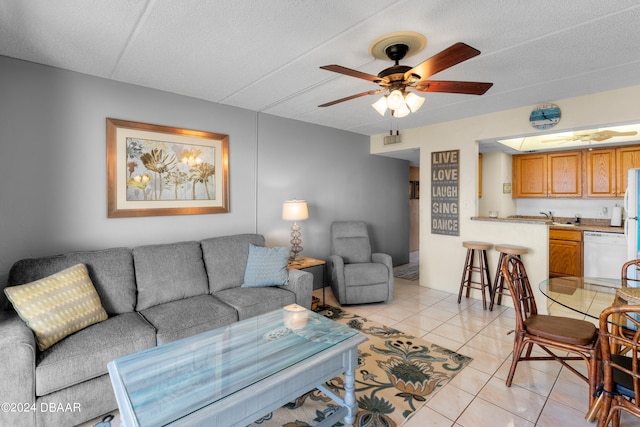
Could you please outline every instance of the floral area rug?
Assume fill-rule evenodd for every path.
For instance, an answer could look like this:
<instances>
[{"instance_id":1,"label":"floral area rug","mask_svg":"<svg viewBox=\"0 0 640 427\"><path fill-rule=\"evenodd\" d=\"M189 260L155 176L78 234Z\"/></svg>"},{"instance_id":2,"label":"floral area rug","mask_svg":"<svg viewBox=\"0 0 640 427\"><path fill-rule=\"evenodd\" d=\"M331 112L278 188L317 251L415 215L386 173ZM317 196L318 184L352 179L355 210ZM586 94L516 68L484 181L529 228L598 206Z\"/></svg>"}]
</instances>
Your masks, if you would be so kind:
<instances>
[{"instance_id":1,"label":"floral area rug","mask_svg":"<svg viewBox=\"0 0 640 427\"><path fill-rule=\"evenodd\" d=\"M473 360L470 358L402 332L332 306L320 306L317 311L321 314L342 324L356 329L369 339L358 347L358 367L355 374L356 399L359 409L354 426L363 427L393 427L401 425L405 419L425 402L428 396L442 387ZM336 404L318 390L313 390L252 424L251 427L305 427L315 425L337 410ZM344 387L343 376L339 376L326 383L326 387L340 396L344 396ZM342 422L334 426L345 426Z\"/></svg>"},{"instance_id":2,"label":"floral area rug","mask_svg":"<svg viewBox=\"0 0 640 427\"><path fill-rule=\"evenodd\" d=\"M426 400L428 396L441 388L473 360L452 351L338 308L326 305L318 307L317 312L344 325L356 329L369 339L358 346L358 367L355 373L356 400L359 408L354 427L399 427L408 416L418 409ZM255 422L250 427L306 427L318 424L337 410L337 405L319 390L315 389ZM121 424L118 410L82 424L82 427L114 427ZM324 384L327 388L340 396L344 395L343 375ZM345 426L341 421L334 426Z\"/></svg>"}]
</instances>

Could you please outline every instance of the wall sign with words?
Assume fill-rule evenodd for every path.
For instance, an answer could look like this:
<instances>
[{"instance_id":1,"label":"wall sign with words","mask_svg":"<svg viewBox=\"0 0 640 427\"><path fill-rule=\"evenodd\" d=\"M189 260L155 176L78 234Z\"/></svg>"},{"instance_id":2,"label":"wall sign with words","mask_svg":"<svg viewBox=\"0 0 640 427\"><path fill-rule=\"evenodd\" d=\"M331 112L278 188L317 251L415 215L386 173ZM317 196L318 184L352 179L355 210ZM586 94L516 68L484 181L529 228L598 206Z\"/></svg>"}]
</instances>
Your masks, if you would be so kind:
<instances>
[{"instance_id":1,"label":"wall sign with words","mask_svg":"<svg viewBox=\"0 0 640 427\"><path fill-rule=\"evenodd\" d=\"M459 202L459 150L450 150L452 151L433 152L431 155L431 182L432 186L431 195L431 205L432 209L431 216L431 234L459 235L459 214L458 210Z\"/></svg>"}]
</instances>

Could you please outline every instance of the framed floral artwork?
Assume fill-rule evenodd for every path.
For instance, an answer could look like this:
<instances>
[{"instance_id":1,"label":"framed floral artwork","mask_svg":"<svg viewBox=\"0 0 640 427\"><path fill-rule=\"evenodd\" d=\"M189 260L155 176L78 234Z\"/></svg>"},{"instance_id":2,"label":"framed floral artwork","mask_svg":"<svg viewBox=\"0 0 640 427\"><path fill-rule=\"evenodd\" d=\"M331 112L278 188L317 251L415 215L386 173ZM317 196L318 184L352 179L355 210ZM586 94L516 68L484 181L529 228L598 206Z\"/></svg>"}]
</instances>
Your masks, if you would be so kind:
<instances>
[{"instance_id":1,"label":"framed floral artwork","mask_svg":"<svg viewBox=\"0 0 640 427\"><path fill-rule=\"evenodd\" d=\"M108 218L169 215L229 213L228 135L108 118L106 123L107 157L107 214Z\"/></svg>"}]
</instances>

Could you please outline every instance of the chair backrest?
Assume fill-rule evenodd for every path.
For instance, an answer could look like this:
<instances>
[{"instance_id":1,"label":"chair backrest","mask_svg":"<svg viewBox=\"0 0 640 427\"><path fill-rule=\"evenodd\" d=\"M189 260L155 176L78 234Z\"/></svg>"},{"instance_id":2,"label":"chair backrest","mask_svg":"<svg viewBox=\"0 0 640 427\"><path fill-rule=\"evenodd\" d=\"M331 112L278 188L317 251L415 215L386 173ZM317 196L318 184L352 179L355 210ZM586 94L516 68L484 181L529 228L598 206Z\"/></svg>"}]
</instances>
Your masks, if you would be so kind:
<instances>
[{"instance_id":1,"label":"chair backrest","mask_svg":"<svg viewBox=\"0 0 640 427\"><path fill-rule=\"evenodd\" d=\"M362 221L337 221L332 223L331 228L331 254L339 256L343 258L345 263L367 263L371 262L371 248L369 236L366 223Z\"/></svg>"},{"instance_id":2,"label":"chair backrest","mask_svg":"<svg viewBox=\"0 0 640 427\"><path fill-rule=\"evenodd\" d=\"M533 315L537 315L537 306L524 265L521 259L515 256L509 256L504 257L501 269L513 300L516 316L516 330L520 331L524 330L524 321L529 317Z\"/></svg>"},{"instance_id":3,"label":"chair backrest","mask_svg":"<svg viewBox=\"0 0 640 427\"><path fill-rule=\"evenodd\" d=\"M621 271L621 287L640 287L640 259L636 259L627 262L622 266Z\"/></svg>"},{"instance_id":4,"label":"chair backrest","mask_svg":"<svg viewBox=\"0 0 640 427\"><path fill-rule=\"evenodd\" d=\"M605 392L624 395L634 400L629 406L636 415L640 414L640 366L640 319L640 305L622 305L609 307L601 312L599 319L599 329L602 358L603 382Z\"/></svg>"}]
</instances>

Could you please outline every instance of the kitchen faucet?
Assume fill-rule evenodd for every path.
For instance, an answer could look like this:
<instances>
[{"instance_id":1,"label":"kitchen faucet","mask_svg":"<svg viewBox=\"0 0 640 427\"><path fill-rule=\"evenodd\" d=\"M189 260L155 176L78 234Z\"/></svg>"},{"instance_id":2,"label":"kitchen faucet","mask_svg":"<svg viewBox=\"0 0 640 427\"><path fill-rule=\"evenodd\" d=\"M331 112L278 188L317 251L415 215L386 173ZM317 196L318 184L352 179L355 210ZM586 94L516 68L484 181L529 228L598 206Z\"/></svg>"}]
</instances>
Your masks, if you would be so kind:
<instances>
[{"instance_id":1,"label":"kitchen faucet","mask_svg":"<svg viewBox=\"0 0 640 427\"><path fill-rule=\"evenodd\" d=\"M553 215L551 211L547 212L542 212L538 212L543 215L549 220L553 220Z\"/></svg>"}]
</instances>

